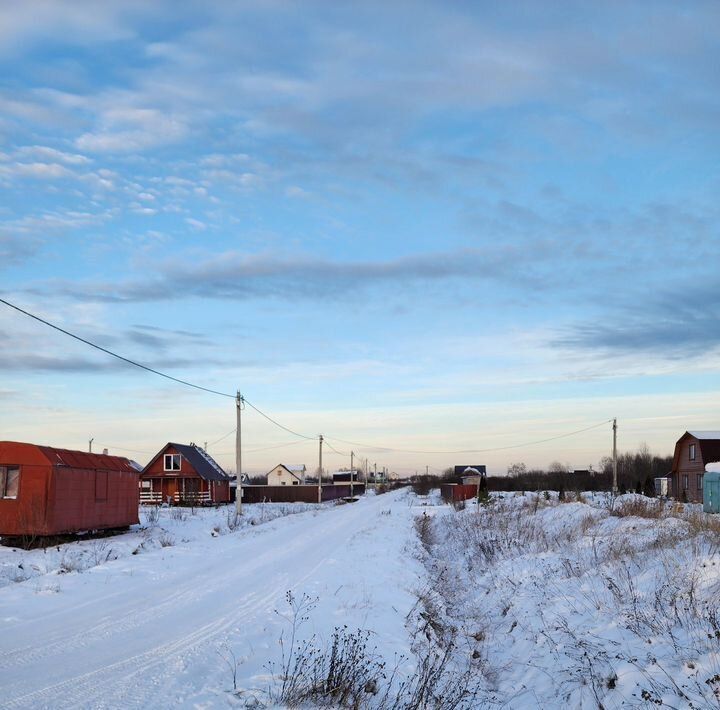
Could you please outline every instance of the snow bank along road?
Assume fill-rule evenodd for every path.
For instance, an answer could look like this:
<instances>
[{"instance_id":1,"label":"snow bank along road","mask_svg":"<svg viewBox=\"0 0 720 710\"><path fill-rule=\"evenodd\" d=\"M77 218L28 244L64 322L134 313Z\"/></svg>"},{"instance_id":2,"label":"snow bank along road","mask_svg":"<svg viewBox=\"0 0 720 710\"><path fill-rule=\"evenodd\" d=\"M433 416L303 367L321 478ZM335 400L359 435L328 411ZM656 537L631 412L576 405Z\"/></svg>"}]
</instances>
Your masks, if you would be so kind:
<instances>
[{"instance_id":1,"label":"snow bank along road","mask_svg":"<svg viewBox=\"0 0 720 710\"><path fill-rule=\"evenodd\" d=\"M407 490L379 496L369 495L357 503L289 516L232 534L212 538L209 524L207 538L116 560L84 572L57 576L55 589L42 589L36 579L0 588L0 708L126 707L203 707L233 704L232 678L224 659L232 652L238 660L238 687L266 687L269 681L267 661L279 661L279 636L287 628L285 595L288 590L318 599L306 631L326 638L340 624L372 630L383 652L409 653L404 619L416 600L412 593L421 567L408 552L414 514Z\"/></svg>"}]
</instances>

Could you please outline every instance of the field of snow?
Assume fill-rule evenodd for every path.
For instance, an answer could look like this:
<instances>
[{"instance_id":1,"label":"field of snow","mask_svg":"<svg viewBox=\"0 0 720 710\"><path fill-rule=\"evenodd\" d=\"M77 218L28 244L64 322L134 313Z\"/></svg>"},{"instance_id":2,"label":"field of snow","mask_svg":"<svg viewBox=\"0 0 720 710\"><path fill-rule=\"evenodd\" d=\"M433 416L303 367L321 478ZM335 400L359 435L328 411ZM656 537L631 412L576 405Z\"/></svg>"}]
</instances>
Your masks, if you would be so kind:
<instances>
[{"instance_id":1,"label":"field of snow","mask_svg":"<svg viewBox=\"0 0 720 710\"><path fill-rule=\"evenodd\" d=\"M676 506L633 495L619 497L614 504L602 495L559 502L556 496L503 494L477 512L474 505L462 511L423 519L418 526L425 548L425 563L432 580L426 606L431 610L439 638L455 647L455 653L474 665L479 680L478 705L518 708L594 708L646 707L703 708L720 706L720 521L699 511L697 506Z\"/></svg>"},{"instance_id":2,"label":"field of snow","mask_svg":"<svg viewBox=\"0 0 720 710\"><path fill-rule=\"evenodd\" d=\"M442 504L436 493L422 498L405 489L343 505L272 504L248 506L238 522L231 507L205 510L142 511L142 525L123 535L29 551L0 549L0 708L179 708L313 706L383 708L530 708L719 707L720 684L720 522L692 506L676 506L631 495L613 501L600 494L558 502L556 494L498 494L478 510L472 503L461 511Z\"/></svg>"}]
</instances>

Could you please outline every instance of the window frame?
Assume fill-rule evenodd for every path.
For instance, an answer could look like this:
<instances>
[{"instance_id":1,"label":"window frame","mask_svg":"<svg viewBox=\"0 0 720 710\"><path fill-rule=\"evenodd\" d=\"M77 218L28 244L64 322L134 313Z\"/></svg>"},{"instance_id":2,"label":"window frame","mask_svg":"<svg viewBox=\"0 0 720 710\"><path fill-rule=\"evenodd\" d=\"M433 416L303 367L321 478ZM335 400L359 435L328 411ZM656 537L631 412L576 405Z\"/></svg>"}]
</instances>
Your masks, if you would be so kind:
<instances>
[{"instance_id":1,"label":"window frame","mask_svg":"<svg viewBox=\"0 0 720 710\"><path fill-rule=\"evenodd\" d=\"M696 484L698 492L703 490L703 483L704 475L703 473L700 473L696 474Z\"/></svg>"},{"instance_id":2,"label":"window frame","mask_svg":"<svg viewBox=\"0 0 720 710\"><path fill-rule=\"evenodd\" d=\"M20 488L21 469L19 465L11 464L2 464L0 467L1 476L0 481L0 500L18 500ZM9 472L11 471L16 473L15 482L15 495L8 495Z\"/></svg>"},{"instance_id":3,"label":"window frame","mask_svg":"<svg viewBox=\"0 0 720 710\"><path fill-rule=\"evenodd\" d=\"M695 461L696 459L696 444L692 442L689 446L689 460L691 461Z\"/></svg>"},{"instance_id":4,"label":"window frame","mask_svg":"<svg viewBox=\"0 0 720 710\"><path fill-rule=\"evenodd\" d=\"M689 490L689 474L682 474L682 490Z\"/></svg>"},{"instance_id":5,"label":"window frame","mask_svg":"<svg viewBox=\"0 0 720 710\"><path fill-rule=\"evenodd\" d=\"M181 471L182 458L181 454L177 453L167 453L163 455L163 470L166 472L177 472ZM176 458L177 460L177 467L172 466ZM168 465L168 461L170 461L170 466Z\"/></svg>"}]
</instances>

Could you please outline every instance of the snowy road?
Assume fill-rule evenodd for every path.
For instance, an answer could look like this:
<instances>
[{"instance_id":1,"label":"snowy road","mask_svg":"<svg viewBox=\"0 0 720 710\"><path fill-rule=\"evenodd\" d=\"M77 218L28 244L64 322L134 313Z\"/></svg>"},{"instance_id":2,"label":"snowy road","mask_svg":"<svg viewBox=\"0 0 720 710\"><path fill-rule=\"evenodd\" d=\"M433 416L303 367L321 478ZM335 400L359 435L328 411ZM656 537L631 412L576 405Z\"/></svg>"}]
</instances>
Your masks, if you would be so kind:
<instances>
[{"instance_id":1,"label":"snowy road","mask_svg":"<svg viewBox=\"0 0 720 710\"><path fill-rule=\"evenodd\" d=\"M230 648L239 661L238 685L260 687L268 683L267 661L278 660L278 638L287 622L276 612L285 612L284 599L287 590L319 599L307 631L327 636L337 624L372 629L384 651L407 653L408 642L403 620L413 604L419 566L407 552L411 543L413 510L407 504L405 490L381 496L368 496L358 503L290 516L238 533L174 546L118 560L85 572L58 576L59 590L47 591L34 580L0 589L0 706L4 708L125 707L206 707L233 704L232 680L223 658Z\"/></svg>"}]
</instances>

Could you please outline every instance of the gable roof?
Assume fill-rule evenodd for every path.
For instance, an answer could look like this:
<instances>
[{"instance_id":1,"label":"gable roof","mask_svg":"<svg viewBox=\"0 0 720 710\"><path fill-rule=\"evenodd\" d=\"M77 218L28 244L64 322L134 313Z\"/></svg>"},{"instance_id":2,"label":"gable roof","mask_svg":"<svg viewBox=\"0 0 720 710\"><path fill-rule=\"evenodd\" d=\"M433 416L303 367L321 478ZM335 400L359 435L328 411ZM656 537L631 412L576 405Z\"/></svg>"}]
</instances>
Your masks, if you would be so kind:
<instances>
[{"instance_id":1,"label":"gable roof","mask_svg":"<svg viewBox=\"0 0 720 710\"><path fill-rule=\"evenodd\" d=\"M301 474L305 473L306 469L304 465L293 465L277 464L268 474L280 467L284 469L289 473L296 479L301 480L300 476L297 474Z\"/></svg>"},{"instance_id":2,"label":"gable roof","mask_svg":"<svg viewBox=\"0 0 720 710\"><path fill-rule=\"evenodd\" d=\"M171 442L168 442L161 450L143 469L143 473L149 469L151 465L155 463L159 457L165 453L168 447L172 447L188 461L198 475L205 480L212 481L224 481L231 478L205 450L198 446L193 444L188 445Z\"/></svg>"},{"instance_id":3,"label":"gable roof","mask_svg":"<svg viewBox=\"0 0 720 710\"><path fill-rule=\"evenodd\" d=\"M711 462L720 460L720 431L697 431L686 431L677 442L673 458L673 472L677 472L680 467L680 443L688 437L697 438L700 451L700 459L704 462Z\"/></svg>"},{"instance_id":4,"label":"gable roof","mask_svg":"<svg viewBox=\"0 0 720 710\"><path fill-rule=\"evenodd\" d=\"M36 446L52 465L64 466L69 468L114 471L122 471L138 473L137 469L133 466L131 461L124 457L62 449L41 445Z\"/></svg>"}]
</instances>

